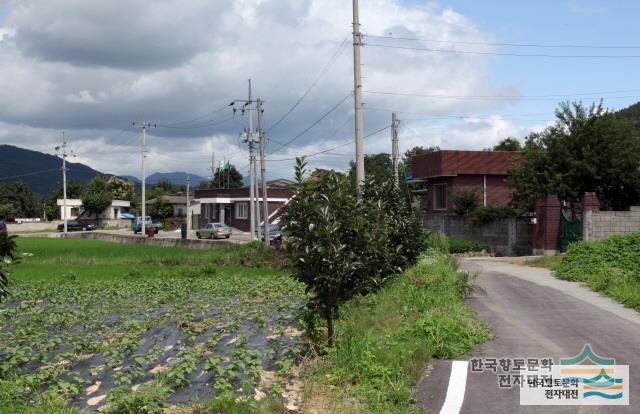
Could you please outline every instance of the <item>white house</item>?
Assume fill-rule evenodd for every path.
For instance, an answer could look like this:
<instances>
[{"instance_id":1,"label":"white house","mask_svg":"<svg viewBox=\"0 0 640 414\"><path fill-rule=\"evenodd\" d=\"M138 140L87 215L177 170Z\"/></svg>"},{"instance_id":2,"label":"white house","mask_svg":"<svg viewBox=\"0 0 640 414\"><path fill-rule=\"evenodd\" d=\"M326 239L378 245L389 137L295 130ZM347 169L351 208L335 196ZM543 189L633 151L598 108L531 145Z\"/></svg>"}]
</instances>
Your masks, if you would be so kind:
<instances>
[{"instance_id":1,"label":"white house","mask_svg":"<svg viewBox=\"0 0 640 414\"><path fill-rule=\"evenodd\" d=\"M104 219L113 220L122 218L122 213L128 212L131 206L131 202L126 200L113 200L111 204L98 218ZM82 200L78 199L66 199L66 218L72 220L79 219L83 212L82 205ZM57 199L57 204L60 208L60 218L64 219L64 199ZM90 219L94 217L86 217Z\"/></svg>"}]
</instances>

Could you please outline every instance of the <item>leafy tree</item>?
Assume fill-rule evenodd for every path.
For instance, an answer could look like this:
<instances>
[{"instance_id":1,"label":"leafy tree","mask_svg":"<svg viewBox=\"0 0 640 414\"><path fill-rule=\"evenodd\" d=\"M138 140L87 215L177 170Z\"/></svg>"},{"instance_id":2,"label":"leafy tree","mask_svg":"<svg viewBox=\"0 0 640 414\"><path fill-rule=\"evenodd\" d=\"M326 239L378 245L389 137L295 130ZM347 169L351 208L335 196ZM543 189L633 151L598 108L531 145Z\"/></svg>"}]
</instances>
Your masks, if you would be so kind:
<instances>
[{"instance_id":1,"label":"leafy tree","mask_svg":"<svg viewBox=\"0 0 640 414\"><path fill-rule=\"evenodd\" d=\"M231 164L223 168L219 168L215 171L213 179L210 183L210 188L238 188L243 186L243 176L238 171L234 165Z\"/></svg>"},{"instance_id":2,"label":"leafy tree","mask_svg":"<svg viewBox=\"0 0 640 414\"><path fill-rule=\"evenodd\" d=\"M580 103L565 103L561 104L556 111L556 124L539 133L532 133L527 137L524 148L522 163L511 171L508 181L514 189L513 202L518 207L531 209L536 199L547 194L556 194L562 199L578 203L585 192L596 191L603 209L621 210L640 201L640 138L639 133L630 122L604 110L601 103L587 108Z\"/></svg>"},{"instance_id":3,"label":"leafy tree","mask_svg":"<svg viewBox=\"0 0 640 414\"><path fill-rule=\"evenodd\" d=\"M364 158L365 176L372 179L374 181L380 183L391 179L393 175L391 156L387 153L378 153L376 154L365 154ZM353 183L355 183L356 176L355 167L355 162L351 160L349 174Z\"/></svg>"},{"instance_id":4,"label":"leafy tree","mask_svg":"<svg viewBox=\"0 0 640 414\"><path fill-rule=\"evenodd\" d=\"M479 200L482 190L476 187L477 188L467 188L457 189L452 192L452 201L455 213L461 215L467 215L476 210L479 206Z\"/></svg>"},{"instance_id":5,"label":"leafy tree","mask_svg":"<svg viewBox=\"0 0 640 414\"><path fill-rule=\"evenodd\" d=\"M339 306L356 295L364 295L376 291L387 280L406 266L415 261L422 243L422 228L413 214L407 197L403 197L391 179L378 183L373 176L368 178L358 198L351 176L330 171L314 175L311 180L306 178L306 164L303 159L298 159L295 171L297 185L295 195L282 216L283 230L287 235L287 243L295 258L295 277L306 285L311 298L307 305L309 309L326 320L329 345L333 344L333 321L338 315Z\"/></svg>"},{"instance_id":6,"label":"leafy tree","mask_svg":"<svg viewBox=\"0 0 640 414\"><path fill-rule=\"evenodd\" d=\"M173 183L167 179L161 179L153 185L150 190L150 194L174 194L183 192L186 190L186 186L182 185L177 185Z\"/></svg>"},{"instance_id":7,"label":"leafy tree","mask_svg":"<svg viewBox=\"0 0 640 414\"><path fill-rule=\"evenodd\" d=\"M26 184L22 182L17 182L9 184L0 185L0 217L9 220L22 217L36 217L40 216L41 210L41 204L38 198L34 195Z\"/></svg>"},{"instance_id":8,"label":"leafy tree","mask_svg":"<svg viewBox=\"0 0 640 414\"><path fill-rule=\"evenodd\" d=\"M133 182L126 180L120 178L115 176L111 176L107 181L107 189L112 193L113 199L122 200L126 200L130 201L133 200L135 191L134 192L135 186Z\"/></svg>"},{"instance_id":9,"label":"leafy tree","mask_svg":"<svg viewBox=\"0 0 640 414\"><path fill-rule=\"evenodd\" d=\"M164 221L164 220L173 215L173 208L166 196L161 196L156 198L154 203L151 206L149 213L152 217L159 219Z\"/></svg>"},{"instance_id":10,"label":"leafy tree","mask_svg":"<svg viewBox=\"0 0 640 414\"><path fill-rule=\"evenodd\" d=\"M95 214L97 220L100 214L104 212L104 210L110 206L113 199L113 194L109 190L107 181L101 176L96 176L86 187L82 195L82 203L85 211L90 214Z\"/></svg>"},{"instance_id":11,"label":"leafy tree","mask_svg":"<svg viewBox=\"0 0 640 414\"><path fill-rule=\"evenodd\" d=\"M502 140L492 148L492 151L522 151L523 148L522 145L518 139L513 137L509 137Z\"/></svg>"},{"instance_id":12,"label":"leafy tree","mask_svg":"<svg viewBox=\"0 0 640 414\"><path fill-rule=\"evenodd\" d=\"M69 180L67 183L67 199L80 199L84 190L84 186L81 182L74 180ZM62 199L64 190L62 185L59 185L53 192L50 199L54 204L58 199Z\"/></svg>"}]
</instances>

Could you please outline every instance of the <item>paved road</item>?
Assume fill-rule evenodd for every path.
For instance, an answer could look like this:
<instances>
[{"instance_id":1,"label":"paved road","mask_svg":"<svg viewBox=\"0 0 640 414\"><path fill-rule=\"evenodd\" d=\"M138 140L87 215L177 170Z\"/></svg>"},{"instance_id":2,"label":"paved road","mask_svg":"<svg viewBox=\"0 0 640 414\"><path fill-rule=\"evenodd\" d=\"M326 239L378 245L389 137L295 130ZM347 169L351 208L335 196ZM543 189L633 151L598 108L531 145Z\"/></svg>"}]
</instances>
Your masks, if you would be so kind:
<instances>
[{"instance_id":1,"label":"paved road","mask_svg":"<svg viewBox=\"0 0 640 414\"><path fill-rule=\"evenodd\" d=\"M513 358L517 357L532 358L553 357L555 361L577 355L584 344L590 343L595 353L616 360L616 364L630 365L630 406L572 406L519 406L519 389L499 389L496 374L491 372L479 373L467 371L467 377L453 394L464 395L459 413L471 414L534 413L640 413L640 313L627 309L611 300L575 283L558 280L547 270L516 265L494 259L466 259L461 262L461 269L479 273L476 292L469 297L468 303L477 313L479 318L490 324L496 339L481 345L463 360L479 357ZM420 398L425 412L440 413L446 397L452 369L452 361L436 361L427 371L420 385Z\"/></svg>"}]
</instances>

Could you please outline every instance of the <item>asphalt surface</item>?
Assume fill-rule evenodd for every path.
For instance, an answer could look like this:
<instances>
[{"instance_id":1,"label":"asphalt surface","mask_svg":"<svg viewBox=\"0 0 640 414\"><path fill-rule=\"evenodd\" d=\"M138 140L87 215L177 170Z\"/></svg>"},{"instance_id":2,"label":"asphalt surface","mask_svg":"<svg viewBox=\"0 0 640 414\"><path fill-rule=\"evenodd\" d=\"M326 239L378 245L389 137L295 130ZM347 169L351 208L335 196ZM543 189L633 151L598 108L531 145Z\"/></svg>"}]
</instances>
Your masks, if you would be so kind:
<instances>
[{"instance_id":1,"label":"asphalt surface","mask_svg":"<svg viewBox=\"0 0 640 414\"><path fill-rule=\"evenodd\" d=\"M492 372L475 373L468 370L462 405L458 412L468 414L534 413L640 413L640 313L629 309L578 284L556 279L548 270L516 265L497 260L475 259L463 259L460 266L463 270L478 272L475 291L467 301L481 319L491 326L495 339L480 345L470 354L458 360L467 360L474 358L552 358L556 361L579 354L584 344L589 343L596 354L606 358L615 358L617 365L629 365L630 406L519 406L519 387L510 389L498 388L498 376ZM450 380L452 361L436 361L427 369L419 387L419 397L423 412L436 413L441 412Z\"/></svg>"}]
</instances>

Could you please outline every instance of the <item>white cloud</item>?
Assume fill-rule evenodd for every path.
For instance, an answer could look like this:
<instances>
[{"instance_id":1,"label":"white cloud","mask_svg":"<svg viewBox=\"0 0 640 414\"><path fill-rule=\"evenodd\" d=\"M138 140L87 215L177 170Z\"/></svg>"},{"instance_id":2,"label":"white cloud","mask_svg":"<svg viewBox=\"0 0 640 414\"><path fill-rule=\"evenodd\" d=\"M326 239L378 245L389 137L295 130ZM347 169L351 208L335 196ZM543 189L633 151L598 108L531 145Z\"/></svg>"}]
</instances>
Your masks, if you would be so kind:
<instances>
[{"instance_id":1,"label":"white cloud","mask_svg":"<svg viewBox=\"0 0 640 414\"><path fill-rule=\"evenodd\" d=\"M55 145L63 128L82 155L82 161L102 171L135 175L139 169L139 139L119 132L133 122L149 121L165 124L210 113L235 99L246 96L246 78L253 78L254 95L265 99L266 126L272 125L304 92L350 32L351 4L342 0L239 0L163 2L121 0L95 3L82 0L21 1L11 3L8 15L0 24L0 101L10 104L0 106L1 141L38 149ZM434 53L375 47L374 43L399 44L366 36L363 51L364 90L432 95L518 95L517 87L498 83L489 75L487 56ZM223 111L200 118L198 122L210 121L210 128L159 128L150 132L150 171L188 170L205 176L212 150L242 167L247 154L236 138L247 122L242 116L224 123L215 122L231 112ZM432 4L407 6L398 0L380 0L361 4L362 32L371 35L389 34L411 38L478 41L491 40L490 34L480 31L471 20L455 11ZM270 134L269 153L310 125L353 88L351 47L349 42L328 72L300 106ZM435 116L446 114L462 115L502 110L502 103L477 100L419 98L364 93L365 106L389 111L365 111L365 130L369 133L388 124L391 110L426 113ZM432 129L418 125L414 128L421 136L406 138L407 145L428 145L432 139L449 148L481 148L508 135L524 134L516 123L489 116L475 122L471 120ZM352 134L352 100L348 100L316 127L284 149L267 157L276 160L319 151L350 141ZM310 159L311 166L346 167L353 144ZM367 153L388 149L388 131L366 139ZM269 165L271 177L290 176L293 162L274 162Z\"/></svg>"}]
</instances>

